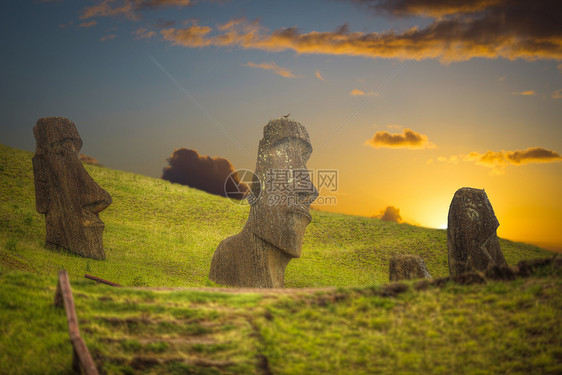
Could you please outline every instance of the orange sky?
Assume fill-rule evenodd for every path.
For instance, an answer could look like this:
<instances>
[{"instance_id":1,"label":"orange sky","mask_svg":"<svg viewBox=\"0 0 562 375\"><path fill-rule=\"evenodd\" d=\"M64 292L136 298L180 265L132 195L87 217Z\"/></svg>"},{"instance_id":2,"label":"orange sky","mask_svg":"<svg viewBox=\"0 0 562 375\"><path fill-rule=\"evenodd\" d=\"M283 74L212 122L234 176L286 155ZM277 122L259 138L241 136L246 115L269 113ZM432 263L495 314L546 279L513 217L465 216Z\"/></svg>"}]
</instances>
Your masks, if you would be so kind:
<instances>
[{"instance_id":1,"label":"orange sky","mask_svg":"<svg viewBox=\"0 0 562 375\"><path fill-rule=\"evenodd\" d=\"M355 153L355 161L349 160L341 162L343 168L340 172L340 188L335 194L323 188L322 196L336 196L338 204L334 206L317 206L322 210L369 216L380 214L386 206L399 207L403 221L431 228L446 228L449 205L456 190L462 186L485 189L500 223L498 236L512 240L536 244L553 250L562 251L562 198L562 182L561 165L557 163L539 163L498 167L479 165L472 161L464 161L460 158L453 162L436 160L444 153L438 147L425 149L374 149L368 146L361 150L359 159ZM345 163L354 164L353 168L343 167ZM374 173L364 173L371 169Z\"/></svg>"}]
</instances>

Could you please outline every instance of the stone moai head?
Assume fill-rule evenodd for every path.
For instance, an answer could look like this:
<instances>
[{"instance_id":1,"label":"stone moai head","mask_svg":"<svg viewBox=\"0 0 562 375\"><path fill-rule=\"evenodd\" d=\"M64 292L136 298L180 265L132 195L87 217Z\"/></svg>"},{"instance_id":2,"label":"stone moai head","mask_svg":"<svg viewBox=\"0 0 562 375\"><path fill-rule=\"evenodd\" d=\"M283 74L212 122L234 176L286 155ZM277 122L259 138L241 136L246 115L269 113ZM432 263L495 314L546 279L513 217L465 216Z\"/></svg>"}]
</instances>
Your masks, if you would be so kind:
<instances>
[{"instance_id":1,"label":"stone moai head","mask_svg":"<svg viewBox=\"0 0 562 375\"><path fill-rule=\"evenodd\" d=\"M312 152L309 136L306 130L300 123L284 118L269 121L264 128L264 135L259 145L256 169L248 200L251 205L249 217L241 232L225 239L219 244L213 256L210 269L209 278L219 284L242 287L267 288L284 287L284 272L287 265L292 258L300 257L305 229L311 220L310 205L318 196L318 192L312 183L306 163Z\"/></svg>"},{"instance_id":2,"label":"stone moai head","mask_svg":"<svg viewBox=\"0 0 562 375\"><path fill-rule=\"evenodd\" d=\"M298 122L285 118L281 118L270 121L264 128L263 138L260 142L255 174L259 180L252 184L252 197L258 197L250 202L251 206L248 222L248 229L255 235L279 249L291 257L296 258L300 257L305 230L311 219L309 212L311 203L317 198L318 192L312 182L306 164L312 152L312 148L307 130Z\"/></svg>"},{"instance_id":3,"label":"stone moai head","mask_svg":"<svg viewBox=\"0 0 562 375\"><path fill-rule=\"evenodd\" d=\"M476 270L484 271L491 265L508 266L501 251L496 232L499 224L491 204L484 190L464 187L460 189L455 193L449 209L447 234L448 260L450 275L456 275Z\"/></svg>"},{"instance_id":4,"label":"stone moai head","mask_svg":"<svg viewBox=\"0 0 562 375\"><path fill-rule=\"evenodd\" d=\"M78 158L78 154L82 146L82 141L74 123L63 117L51 117L49 118L40 118L33 130L36 141L36 152L32 160L33 164L36 202L36 208L39 213L45 214L46 226L46 246L51 249L60 247L85 257L96 259L105 259L102 237L104 226L97 213L108 207L112 201L111 196L96 183L89 175Z\"/></svg>"}]
</instances>

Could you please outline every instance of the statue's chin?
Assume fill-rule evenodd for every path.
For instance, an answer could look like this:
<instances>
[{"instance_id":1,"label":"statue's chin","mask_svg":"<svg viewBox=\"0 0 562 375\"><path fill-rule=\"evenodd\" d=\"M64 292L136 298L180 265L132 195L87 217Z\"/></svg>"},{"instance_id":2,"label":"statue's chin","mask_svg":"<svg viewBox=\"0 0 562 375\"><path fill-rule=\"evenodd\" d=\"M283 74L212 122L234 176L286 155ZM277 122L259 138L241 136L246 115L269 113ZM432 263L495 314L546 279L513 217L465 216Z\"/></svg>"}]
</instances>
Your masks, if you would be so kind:
<instances>
[{"instance_id":1,"label":"statue's chin","mask_svg":"<svg viewBox=\"0 0 562 375\"><path fill-rule=\"evenodd\" d=\"M254 234L262 240L275 247L293 258L298 258L301 256L302 244L306 227L310 222L310 215L295 211L290 211L286 213L284 222L274 227L282 233L281 237L276 233L271 233L268 231L254 231Z\"/></svg>"}]
</instances>

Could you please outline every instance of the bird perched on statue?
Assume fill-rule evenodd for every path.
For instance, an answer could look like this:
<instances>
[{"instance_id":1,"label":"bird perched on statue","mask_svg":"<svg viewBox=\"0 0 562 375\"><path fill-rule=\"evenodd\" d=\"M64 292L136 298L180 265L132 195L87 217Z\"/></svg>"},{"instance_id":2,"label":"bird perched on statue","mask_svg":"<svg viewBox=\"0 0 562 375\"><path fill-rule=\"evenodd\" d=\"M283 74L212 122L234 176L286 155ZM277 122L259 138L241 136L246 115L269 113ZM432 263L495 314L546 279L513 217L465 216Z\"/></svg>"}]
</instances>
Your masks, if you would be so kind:
<instances>
[{"instance_id":1,"label":"bird perched on statue","mask_svg":"<svg viewBox=\"0 0 562 375\"><path fill-rule=\"evenodd\" d=\"M288 118L291 114L291 113L288 114L283 116L284 118Z\"/></svg>"}]
</instances>

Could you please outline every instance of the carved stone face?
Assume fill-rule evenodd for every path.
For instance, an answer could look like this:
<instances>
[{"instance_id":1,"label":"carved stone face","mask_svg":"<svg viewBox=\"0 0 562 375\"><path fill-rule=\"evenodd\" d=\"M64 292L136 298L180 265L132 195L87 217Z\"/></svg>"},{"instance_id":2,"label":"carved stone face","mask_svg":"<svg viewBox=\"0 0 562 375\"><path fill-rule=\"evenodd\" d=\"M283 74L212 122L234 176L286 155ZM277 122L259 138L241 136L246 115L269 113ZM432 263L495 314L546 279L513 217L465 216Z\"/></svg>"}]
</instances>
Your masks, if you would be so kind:
<instances>
[{"instance_id":1,"label":"carved stone face","mask_svg":"<svg viewBox=\"0 0 562 375\"><path fill-rule=\"evenodd\" d=\"M270 122L264 129L264 137L260 143L256 172L261 182L260 187L252 186L255 195L259 189L259 198L252 205L248 224L252 233L281 250L291 257L300 257L305 229L312 219L309 213L310 204L318 197L318 192L312 183L306 164L312 152L308 134L303 126L294 121L286 119L277 119Z\"/></svg>"},{"instance_id":2,"label":"carved stone face","mask_svg":"<svg viewBox=\"0 0 562 375\"><path fill-rule=\"evenodd\" d=\"M73 122L63 118L43 118L38 120L37 124L34 128L37 146L33 161L37 212L46 214L46 242L48 247L62 247L75 253L95 259L105 259L105 254L103 248L102 236L104 225L97 214L112 203L110 195L97 184L89 175L78 158L78 154L82 145L82 141Z\"/></svg>"},{"instance_id":3,"label":"carved stone face","mask_svg":"<svg viewBox=\"0 0 562 375\"><path fill-rule=\"evenodd\" d=\"M450 205L447 231L449 264L450 274L455 275L474 270L484 271L488 266L493 264L503 266L507 264L501 251L496 232L499 224L491 204L484 190L469 188L461 188L456 192Z\"/></svg>"}]
</instances>

